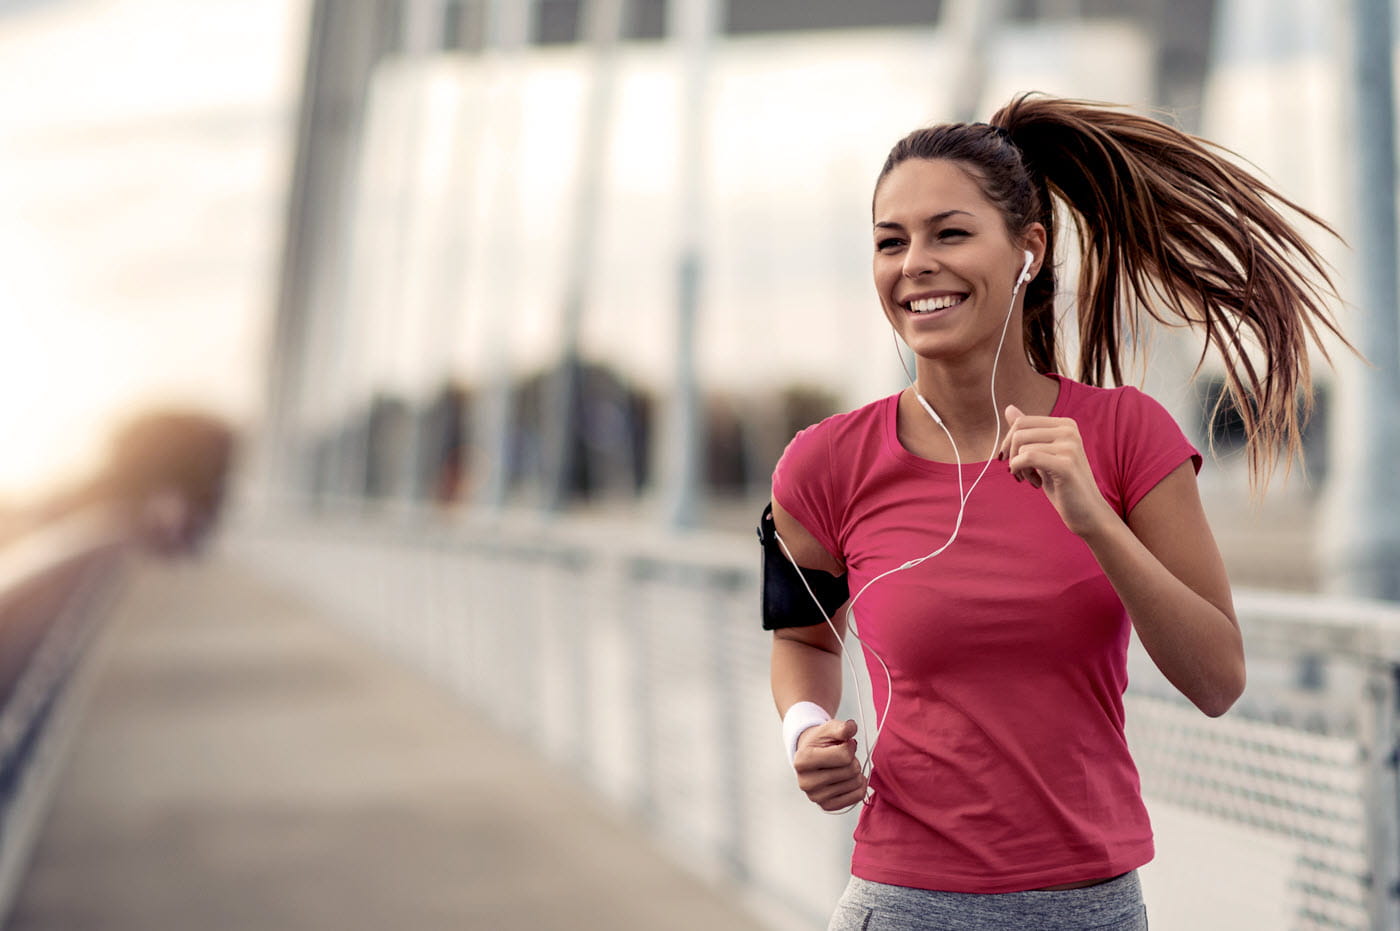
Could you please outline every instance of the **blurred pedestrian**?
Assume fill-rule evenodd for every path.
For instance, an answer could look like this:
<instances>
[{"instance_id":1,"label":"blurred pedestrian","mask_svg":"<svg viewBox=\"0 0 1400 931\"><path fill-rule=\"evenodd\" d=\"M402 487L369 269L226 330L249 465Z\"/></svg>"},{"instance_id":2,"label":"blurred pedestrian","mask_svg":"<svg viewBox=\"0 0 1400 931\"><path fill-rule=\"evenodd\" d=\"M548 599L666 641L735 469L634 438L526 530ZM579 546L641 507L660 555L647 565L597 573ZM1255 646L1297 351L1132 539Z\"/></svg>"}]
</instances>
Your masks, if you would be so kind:
<instances>
[{"instance_id":1,"label":"blurred pedestrian","mask_svg":"<svg viewBox=\"0 0 1400 931\"><path fill-rule=\"evenodd\" d=\"M1147 925L1136 869L1153 857L1153 835L1123 731L1130 629L1169 681L1208 716L1224 714L1245 688L1245 660L1228 579L1197 491L1201 456L1158 402L1122 382L1123 365L1153 324L1197 327L1218 354L1245 425L1252 479L1259 482L1300 450L1299 395L1309 392L1308 343L1335 329L1324 304L1333 289L1321 259L1282 210L1330 228L1268 187L1212 144L1120 108L1026 94L981 123L940 125L912 133L894 146L877 181L873 201L873 273L883 314L916 359L908 389L805 429L792 440L774 472L771 537L804 572L779 583L765 566L765 625L774 629L771 682L801 790L830 812L862 804L848 886L830 923L832 929L1141 929ZM1064 377L1055 312L1057 205L1079 231L1078 378ZM829 719L841 699L841 640L850 625L860 638L871 677L877 728L862 766L855 722ZM807 595L835 606L828 624ZM776 585L807 591L777 599Z\"/></svg>"},{"instance_id":2,"label":"blurred pedestrian","mask_svg":"<svg viewBox=\"0 0 1400 931\"><path fill-rule=\"evenodd\" d=\"M16 509L6 526L0 527L0 544L72 518L89 519L108 533L163 557L195 554L213 532L223 508L236 448L236 437L230 425L217 416L199 411L169 408L144 411L122 422L112 433L100 463L90 475L70 487L52 490L23 510Z\"/></svg>"}]
</instances>

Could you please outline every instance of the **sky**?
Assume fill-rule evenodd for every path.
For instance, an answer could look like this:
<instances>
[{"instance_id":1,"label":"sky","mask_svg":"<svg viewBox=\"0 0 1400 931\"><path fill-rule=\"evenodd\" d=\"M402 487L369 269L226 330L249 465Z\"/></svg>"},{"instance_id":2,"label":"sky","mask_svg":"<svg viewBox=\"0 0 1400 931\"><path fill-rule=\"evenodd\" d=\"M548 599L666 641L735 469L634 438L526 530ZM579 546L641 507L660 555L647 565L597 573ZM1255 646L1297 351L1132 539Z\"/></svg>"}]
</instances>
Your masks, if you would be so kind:
<instances>
[{"instance_id":1,"label":"sky","mask_svg":"<svg viewBox=\"0 0 1400 931\"><path fill-rule=\"evenodd\" d=\"M0 7L0 189L0 437L0 502L17 503L90 470L114 419L146 406L176 404L210 410L245 424L257 411L282 217L307 6L301 0L57 0Z\"/></svg>"}]
</instances>

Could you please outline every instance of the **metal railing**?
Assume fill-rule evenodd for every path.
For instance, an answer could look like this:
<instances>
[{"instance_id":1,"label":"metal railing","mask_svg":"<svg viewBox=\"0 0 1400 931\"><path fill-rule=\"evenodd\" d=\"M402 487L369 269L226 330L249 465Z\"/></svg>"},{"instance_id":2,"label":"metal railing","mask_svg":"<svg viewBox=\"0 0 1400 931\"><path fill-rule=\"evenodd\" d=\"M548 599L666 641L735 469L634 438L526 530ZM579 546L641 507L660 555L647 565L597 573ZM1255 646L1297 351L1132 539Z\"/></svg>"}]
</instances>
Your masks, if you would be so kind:
<instances>
[{"instance_id":1,"label":"metal railing","mask_svg":"<svg viewBox=\"0 0 1400 931\"><path fill-rule=\"evenodd\" d=\"M59 521L0 548L0 924L4 923L26 870L76 716L81 690L77 685L91 638L115 598L126 548L103 513L92 511Z\"/></svg>"},{"instance_id":2,"label":"metal railing","mask_svg":"<svg viewBox=\"0 0 1400 931\"><path fill-rule=\"evenodd\" d=\"M734 534L670 534L638 524L518 516L453 524L400 513L394 518L322 518L244 525L228 541L238 556L311 597L336 618L460 693L469 703L639 819L693 871L736 887L773 927L821 927L847 876L852 816L823 817L797 792L781 750L768 685L768 638L757 627L757 542ZM1209 720L1175 694L1136 646L1130 659L1129 734L1159 839L1159 859L1143 871L1155 929L1396 929L1400 881L1396 766L1400 607L1372 603L1236 592L1251 663L1251 685L1230 715Z\"/></svg>"}]
</instances>

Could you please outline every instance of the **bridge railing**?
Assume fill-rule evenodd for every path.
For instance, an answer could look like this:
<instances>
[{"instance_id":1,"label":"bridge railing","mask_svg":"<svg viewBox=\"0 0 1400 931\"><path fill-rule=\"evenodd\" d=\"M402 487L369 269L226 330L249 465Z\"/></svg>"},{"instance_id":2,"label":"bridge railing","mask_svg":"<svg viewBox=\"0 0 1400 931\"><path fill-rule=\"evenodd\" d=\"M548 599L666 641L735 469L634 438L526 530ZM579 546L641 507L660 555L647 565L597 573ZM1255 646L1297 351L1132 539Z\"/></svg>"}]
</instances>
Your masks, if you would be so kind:
<instances>
[{"instance_id":1,"label":"bridge railing","mask_svg":"<svg viewBox=\"0 0 1400 931\"><path fill-rule=\"evenodd\" d=\"M0 923L4 922L24 874L79 709L90 641L116 596L127 549L104 512L89 511L61 520L0 547Z\"/></svg>"},{"instance_id":2,"label":"bridge railing","mask_svg":"<svg viewBox=\"0 0 1400 931\"><path fill-rule=\"evenodd\" d=\"M641 820L689 868L738 889L775 928L821 927L847 876L852 816L823 816L798 793L782 752L768 685L768 639L757 622L757 540L735 533L674 535L629 522L513 516L449 523L401 512L394 517L324 517L244 523L229 540L235 554L310 597L351 628L432 676L609 801ZM1129 734L1159 839L1159 856L1143 873L1155 928L1393 929L1399 927L1400 837L1396 772L1400 607L1380 604L1252 592L1235 593L1250 659L1251 685L1230 715L1209 720L1176 696L1136 645L1130 659Z\"/></svg>"}]
</instances>

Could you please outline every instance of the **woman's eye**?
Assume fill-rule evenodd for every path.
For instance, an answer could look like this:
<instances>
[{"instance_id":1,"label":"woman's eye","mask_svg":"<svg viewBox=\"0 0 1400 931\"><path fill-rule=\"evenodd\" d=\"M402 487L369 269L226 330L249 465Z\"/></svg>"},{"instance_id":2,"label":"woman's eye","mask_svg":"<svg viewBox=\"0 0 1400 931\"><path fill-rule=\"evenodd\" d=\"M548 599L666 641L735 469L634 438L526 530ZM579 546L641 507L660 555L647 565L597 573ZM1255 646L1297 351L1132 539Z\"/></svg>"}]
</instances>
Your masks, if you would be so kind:
<instances>
[{"instance_id":1,"label":"woman's eye","mask_svg":"<svg viewBox=\"0 0 1400 931\"><path fill-rule=\"evenodd\" d=\"M898 248L903 244L902 240L894 238L885 238L887 239L878 240L876 244L877 251L886 252Z\"/></svg>"},{"instance_id":2,"label":"woman's eye","mask_svg":"<svg viewBox=\"0 0 1400 931\"><path fill-rule=\"evenodd\" d=\"M940 231L938 235L940 239L958 238L966 237L970 235L968 231L956 228L948 228Z\"/></svg>"}]
</instances>

